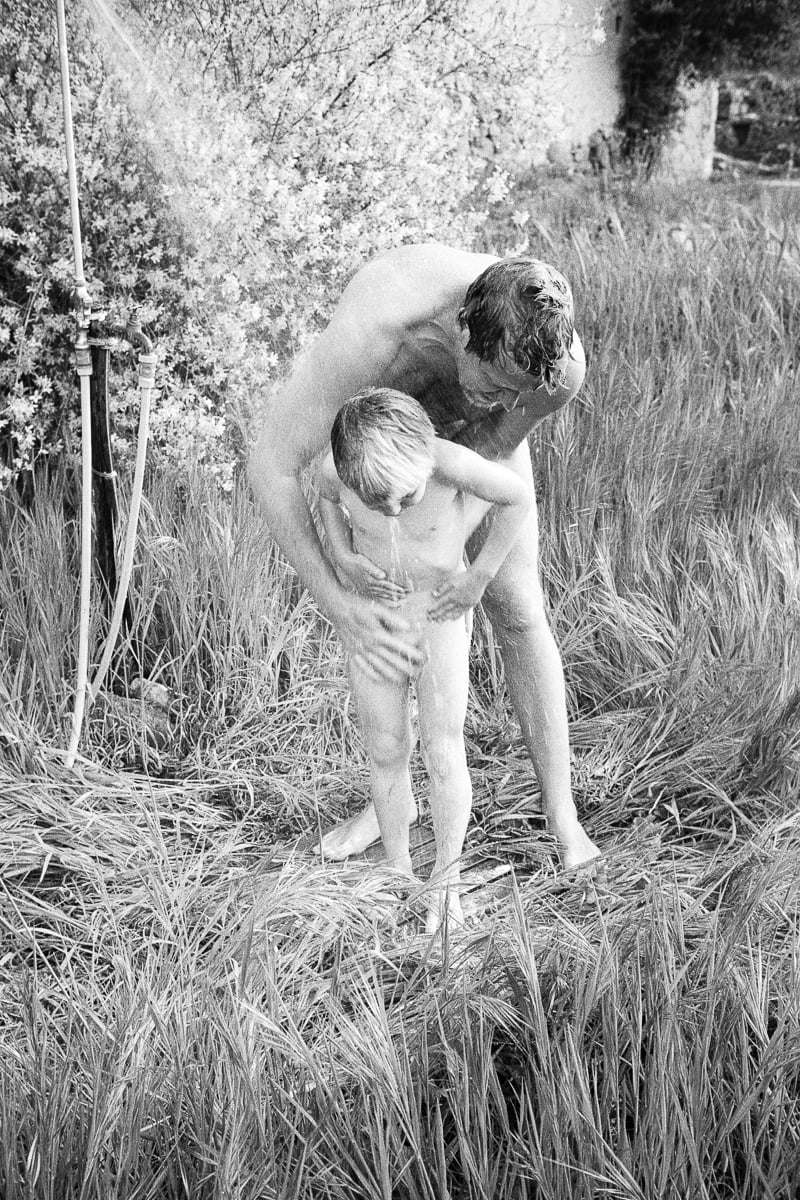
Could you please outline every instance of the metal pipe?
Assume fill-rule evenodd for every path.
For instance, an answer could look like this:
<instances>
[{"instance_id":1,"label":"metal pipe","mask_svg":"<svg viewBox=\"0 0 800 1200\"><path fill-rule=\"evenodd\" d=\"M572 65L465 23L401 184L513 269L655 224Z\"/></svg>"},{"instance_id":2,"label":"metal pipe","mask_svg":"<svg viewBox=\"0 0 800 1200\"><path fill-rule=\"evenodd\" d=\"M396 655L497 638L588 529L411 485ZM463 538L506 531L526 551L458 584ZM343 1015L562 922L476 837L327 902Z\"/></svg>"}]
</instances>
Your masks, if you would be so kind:
<instances>
[{"instance_id":1,"label":"metal pipe","mask_svg":"<svg viewBox=\"0 0 800 1200\"><path fill-rule=\"evenodd\" d=\"M137 319L130 319L121 333L131 344L139 347L140 415L135 472L122 566L109 630L103 655L92 685L88 684L88 636L90 616L91 571L92 488L91 390L92 362L88 336L91 319L91 303L84 275L72 116L64 0L56 0L57 20L75 274L75 300L78 330L75 344L77 369L81 390L82 468L80 622L76 692L71 735L66 761L68 768L74 764L87 700L91 703L96 696L107 672L124 614L132 568L142 494L148 435L151 394L154 386L156 357L151 340L144 334Z\"/></svg>"},{"instance_id":2,"label":"metal pipe","mask_svg":"<svg viewBox=\"0 0 800 1200\"><path fill-rule=\"evenodd\" d=\"M76 293L81 307L89 300L84 274L75 153L74 144L68 53L67 45L64 0L56 0L56 8L64 123L71 221Z\"/></svg>"},{"instance_id":3,"label":"metal pipe","mask_svg":"<svg viewBox=\"0 0 800 1200\"><path fill-rule=\"evenodd\" d=\"M93 531L94 557L100 589L102 606L109 620L117 587L116 556L116 531L118 516L117 480L111 450L111 436L108 401L108 375L110 348L108 341L93 336L97 321L93 319L90 341L92 359L91 402L94 526Z\"/></svg>"},{"instance_id":4,"label":"metal pipe","mask_svg":"<svg viewBox=\"0 0 800 1200\"><path fill-rule=\"evenodd\" d=\"M74 765L84 714L88 684L88 652L91 587L91 575L92 475L91 424L91 396L90 392L91 356L86 329L80 328L76 342L76 364L80 382L81 400L82 454L81 556L81 577L79 633L77 676L71 735L66 758L66 765L69 769Z\"/></svg>"},{"instance_id":5,"label":"metal pipe","mask_svg":"<svg viewBox=\"0 0 800 1200\"><path fill-rule=\"evenodd\" d=\"M84 274L74 143L64 0L56 0L56 8L71 221L75 276L75 300L78 329L75 344L77 371L80 379L81 399L82 465L81 542L81 567L79 637L76 691L71 736L66 758L67 768L74 764L83 719L88 681L88 637L90 614L91 579L92 472L90 379L92 368L88 336L91 314L91 305Z\"/></svg>"}]
</instances>

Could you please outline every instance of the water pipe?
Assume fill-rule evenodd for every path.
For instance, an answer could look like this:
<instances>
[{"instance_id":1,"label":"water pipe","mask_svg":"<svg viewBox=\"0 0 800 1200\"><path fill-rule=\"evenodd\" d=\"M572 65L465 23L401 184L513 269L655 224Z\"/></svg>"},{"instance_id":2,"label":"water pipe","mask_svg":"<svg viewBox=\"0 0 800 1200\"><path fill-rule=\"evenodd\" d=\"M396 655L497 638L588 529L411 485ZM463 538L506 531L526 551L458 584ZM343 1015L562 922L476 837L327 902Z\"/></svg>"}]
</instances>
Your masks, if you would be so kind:
<instances>
[{"instance_id":1,"label":"water pipe","mask_svg":"<svg viewBox=\"0 0 800 1200\"><path fill-rule=\"evenodd\" d=\"M88 681L88 652L91 588L92 473L90 380L92 369L88 335L91 316L91 303L84 274L74 143L64 0L56 0L56 8L64 122L75 277L74 299L77 319L77 331L75 343L76 367L80 382L81 402L82 468L80 612L77 676L71 735L66 758L67 768L74 764L84 713Z\"/></svg>"},{"instance_id":2,"label":"water pipe","mask_svg":"<svg viewBox=\"0 0 800 1200\"><path fill-rule=\"evenodd\" d=\"M93 557L104 613L109 621L117 586L116 547L116 533L118 521L118 502L117 479L111 451L111 431L109 417L108 378L111 342L97 334L97 315L95 314L90 331L90 343L92 359L91 403L93 472ZM127 624L130 628L129 612L126 607Z\"/></svg>"},{"instance_id":3,"label":"water pipe","mask_svg":"<svg viewBox=\"0 0 800 1200\"><path fill-rule=\"evenodd\" d=\"M154 386L156 357L152 343L135 319L114 330L139 347L140 416L134 479L123 559L110 626L102 658L90 688L88 681L88 652L91 592L92 500L91 378L92 366L89 333L91 321L91 303L84 275L73 132L64 0L56 0L56 8L75 273L74 297L77 317L77 332L75 344L76 364L81 392L82 475L80 620L76 691L71 735L66 758L67 768L74 766L87 701L92 702L96 697L107 672L122 621L132 569L144 477L151 397Z\"/></svg>"}]
</instances>

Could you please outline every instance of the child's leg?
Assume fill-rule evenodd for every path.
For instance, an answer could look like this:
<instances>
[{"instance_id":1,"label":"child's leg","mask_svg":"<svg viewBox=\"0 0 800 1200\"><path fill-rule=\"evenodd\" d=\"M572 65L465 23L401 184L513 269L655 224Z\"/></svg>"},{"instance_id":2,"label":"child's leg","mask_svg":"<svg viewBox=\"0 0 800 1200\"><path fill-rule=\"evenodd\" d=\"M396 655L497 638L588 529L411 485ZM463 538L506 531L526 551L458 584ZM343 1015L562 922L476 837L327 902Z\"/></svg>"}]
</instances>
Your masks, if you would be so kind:
<instances>
[{"instance_id":1,"label":"child's leg","mask_svg":"<svg viewBox=\"0 0 800 1200\"><path fill-rule=\"evenodd\" d=\"M370 765L371 793L388 864L411 876L412 870L409 843L409 826L416 816L409 771L412 739L409 711L409 685L407 680L395 681L377 680L360 669L357 658L352 658L349 665L352 690L357 702L361 728Z\"/></svg>"},{"instance_id":2,"label":"child's leg","mask_svg":"<svg viewBox=\"0 0 800 1200\"><path fill-rule=\"evenodd\" d=\"M430 804L436 844L436 858L432 877L433 891L427 923L428 932L434 932L438 928L447 909L452 922L463 920L458 890L460 875L460 859L471 810L472 796L471 781L467 768L463 734L468 692L468 657L470 624L462 617L455 621L429 624L428 631L429 656L417 681L420 733L423 752L430 779Z\"/></svg>"}]
</instances>

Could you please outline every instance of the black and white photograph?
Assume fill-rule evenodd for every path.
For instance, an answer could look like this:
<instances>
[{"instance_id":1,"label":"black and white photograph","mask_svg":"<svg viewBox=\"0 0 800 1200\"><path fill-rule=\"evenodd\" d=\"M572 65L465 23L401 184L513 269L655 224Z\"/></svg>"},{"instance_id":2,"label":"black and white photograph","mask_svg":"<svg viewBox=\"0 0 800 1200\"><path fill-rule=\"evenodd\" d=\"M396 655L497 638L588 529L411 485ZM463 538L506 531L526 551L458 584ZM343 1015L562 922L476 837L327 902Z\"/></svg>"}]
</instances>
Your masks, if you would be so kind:
<instances>
[{"instance_id":1,"label":"black and white photograph","mask_svg":"<svg viewBox=\"0 0 800 1200\"><path fill-rule=\"evenodd\" d=\"M797 1200L800 1195L800 0L0 0L0 1200Z\"/></svg>"}]
</instances>

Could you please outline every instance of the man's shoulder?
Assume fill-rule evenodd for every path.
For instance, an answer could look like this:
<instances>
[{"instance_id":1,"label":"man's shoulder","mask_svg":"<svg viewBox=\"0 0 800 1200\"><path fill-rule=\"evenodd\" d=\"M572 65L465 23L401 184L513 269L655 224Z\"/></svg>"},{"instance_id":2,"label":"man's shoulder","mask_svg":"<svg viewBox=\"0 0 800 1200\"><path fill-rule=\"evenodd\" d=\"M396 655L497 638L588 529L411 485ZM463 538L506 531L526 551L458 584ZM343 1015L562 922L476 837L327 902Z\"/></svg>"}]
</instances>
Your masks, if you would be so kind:
<instances>
[{"instance_id":1,"label":"man's shoulder","mask_svg":"<svg viewBox=\"0 0 800 1200\"><path fill-rule=\"evenodd\" d=\"M453 298L460 301L467 287L496 258L430 242L403 245L381 253L364 264L351 279L344 291L339 307L346 312L356 308L366 318L378 322L397 323L403 326L441 308Z\"/></svg>"},{"instance_id":2,"label":"man's shoulder","mask_svg":"<svg viewBox=\"0 0 800 1200\"><path fill-rule=\"evenodd\" d=\"M364 264L361 271L382 267L389 270L399 269L404 272L408 270L437 271L464 276L470 280L498 258L493 255L483 254L433 241L417 243L407 243L379 253Z\"/></svg>"}]
</instances>

